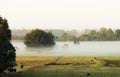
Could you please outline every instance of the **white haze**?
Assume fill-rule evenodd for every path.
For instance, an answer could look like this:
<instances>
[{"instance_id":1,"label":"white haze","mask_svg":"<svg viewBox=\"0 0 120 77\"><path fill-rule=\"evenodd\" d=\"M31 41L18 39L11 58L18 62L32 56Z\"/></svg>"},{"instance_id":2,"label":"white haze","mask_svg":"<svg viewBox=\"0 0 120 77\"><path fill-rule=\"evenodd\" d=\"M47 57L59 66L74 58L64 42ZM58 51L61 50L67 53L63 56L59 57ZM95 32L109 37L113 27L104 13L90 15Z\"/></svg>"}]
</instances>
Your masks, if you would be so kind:
<instances>
[{"instance_id":1,"label":"white haze","mask_svg":"<svg viewBox=\"0 0 120 77\"><path fill-rule=\"evenodd\" d=\"M24 29L22 28L29 29L37 28L46 29L63 29L68 30L75 29L79 30L88 28L93 29L97 29L101 27L111 28L113 29L120 28L120 0L0 0L0 15L8 19L9 24L11 29Z\"/></svg>"}]
</instances>

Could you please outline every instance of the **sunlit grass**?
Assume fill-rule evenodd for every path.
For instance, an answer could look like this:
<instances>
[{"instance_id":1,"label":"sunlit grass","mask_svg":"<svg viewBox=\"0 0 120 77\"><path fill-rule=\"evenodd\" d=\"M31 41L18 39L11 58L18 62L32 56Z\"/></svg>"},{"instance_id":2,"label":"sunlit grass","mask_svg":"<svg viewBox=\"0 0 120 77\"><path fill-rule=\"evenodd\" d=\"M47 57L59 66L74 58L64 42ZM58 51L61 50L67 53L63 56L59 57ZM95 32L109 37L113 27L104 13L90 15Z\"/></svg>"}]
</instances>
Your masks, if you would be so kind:
<instances>
[{"instance_id":1,"label":"sunlit grass","mask_svg":"<svg viewBox=\"0 0 120 77\"><path fill-rule=\"evenodd\" d=\"M120 65L120 62L117 63L115 62L120 60L120 57L79 57L69 56L65 57L53 56L17 56L16 60L17 62L17 66L13 67L17 69L17 73L16 76L19 77L86 77L86 74L89 73L91 74L91 77L120 77L120 67L117 65ZM24 68L22 70L20 67L21 64L24 64ZM113 65L115 66L110 66L110 64Z\"/></svg>"},{"instance_id":2,"label":"sunlit grass","mask_svg":"<svg viewBox=\"0 0 120 77\"><path fill-rule=\"evenodd\" d=\"M48 63L52 62L58 58L55 56L51 57L51 56L44 57L46 56L17 56L16 60L17 64L17 66L13 67L17 69L17 71L27 70L28 69L33 68L38 66L41 67ZM23 64L24 65L24 69L20 69L20 65Z\"/></svg>"}]
</instances>

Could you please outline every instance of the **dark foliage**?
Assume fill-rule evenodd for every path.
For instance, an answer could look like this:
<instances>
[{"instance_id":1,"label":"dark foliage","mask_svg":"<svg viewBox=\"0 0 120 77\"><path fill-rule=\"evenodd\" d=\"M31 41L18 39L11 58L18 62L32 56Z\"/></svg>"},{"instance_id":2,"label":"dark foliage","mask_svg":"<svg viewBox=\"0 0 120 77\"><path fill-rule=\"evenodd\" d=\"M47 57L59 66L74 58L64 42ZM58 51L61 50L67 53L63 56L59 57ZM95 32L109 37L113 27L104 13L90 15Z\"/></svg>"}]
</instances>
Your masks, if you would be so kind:
<instances>
[{"instance_id":1,"label":"dark foliage","mask_svg":"<svg viewBox=\"0 0 120 77\"><path fill-rule=\"evenodd\" d=\"M55 45L54 37L52 33L50 32L46 32L42 30L36 29L34 30L33 30L25 36L25 40L24 41L25 45L27 45L29 47L36 46L34 47L39 46L44 46Z\"/></svg>"},{"instance_id":2,"label":"dark foliage","mask_svg":"<svg viewBox=\"0 0 120 77\"><path fill-rule=\"evenodd\" d=\"M15 51L16 51L14 47L13 46L10 41L11 39L11 30L9 28L7 20L2 18L1 16L0 19L0 69L5 70L5 69L13 67L15 64L15 60L16 56Z\"/></svg>"}]
</instances>

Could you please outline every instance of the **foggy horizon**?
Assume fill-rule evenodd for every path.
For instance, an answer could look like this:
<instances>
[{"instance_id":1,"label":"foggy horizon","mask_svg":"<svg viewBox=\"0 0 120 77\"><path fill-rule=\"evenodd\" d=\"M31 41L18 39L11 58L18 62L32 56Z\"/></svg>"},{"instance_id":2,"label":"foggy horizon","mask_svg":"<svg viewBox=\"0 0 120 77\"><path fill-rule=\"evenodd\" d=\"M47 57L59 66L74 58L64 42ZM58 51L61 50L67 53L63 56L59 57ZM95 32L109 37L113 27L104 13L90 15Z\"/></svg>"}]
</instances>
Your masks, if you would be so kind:
<instances>
[{"instance_id":1,"label":"foggy horizon","mask_svg":"<svg viewBox=\"0 0 120 77\"><path fill-rule=\"evenodd\" d=\"M120 5L119 6L120 2L119 0L111 0L107 1L103 0L43 0L45 1L39 0L1 0L0 3L0 14L2 17L7 19L10 27L12 29L33 29L37 28L42 29L53 29L72 30L76 30L95 29L99 29L102 27L114 29L119 29L120 27Z\"/></svg>"}]
</instances>

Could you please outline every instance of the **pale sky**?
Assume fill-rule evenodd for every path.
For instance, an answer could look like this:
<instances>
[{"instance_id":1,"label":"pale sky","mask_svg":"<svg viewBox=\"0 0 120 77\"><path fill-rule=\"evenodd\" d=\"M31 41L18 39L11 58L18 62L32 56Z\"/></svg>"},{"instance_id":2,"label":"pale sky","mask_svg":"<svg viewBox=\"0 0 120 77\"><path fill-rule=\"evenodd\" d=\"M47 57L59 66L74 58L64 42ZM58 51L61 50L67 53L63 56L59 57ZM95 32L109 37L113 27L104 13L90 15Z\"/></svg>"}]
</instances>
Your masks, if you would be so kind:
<instances>
[{"instance_id":1,"label":"pale sky","mask_svg":"<svg viewBox=\"0 0 120 77\"><path fill-rule=\"evenodd\" d=\"M47 29L63 29L67 30L76 29L78 30L90 28L88 29L97 29L101 27L111 28L113 29L120 28L120 0L0 0L0 15L3 17L7 18L9 23L10 28L15 29L24 29L22 28L30 29L34 28Z\"/></svg>"}]
</instances>

